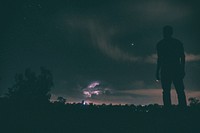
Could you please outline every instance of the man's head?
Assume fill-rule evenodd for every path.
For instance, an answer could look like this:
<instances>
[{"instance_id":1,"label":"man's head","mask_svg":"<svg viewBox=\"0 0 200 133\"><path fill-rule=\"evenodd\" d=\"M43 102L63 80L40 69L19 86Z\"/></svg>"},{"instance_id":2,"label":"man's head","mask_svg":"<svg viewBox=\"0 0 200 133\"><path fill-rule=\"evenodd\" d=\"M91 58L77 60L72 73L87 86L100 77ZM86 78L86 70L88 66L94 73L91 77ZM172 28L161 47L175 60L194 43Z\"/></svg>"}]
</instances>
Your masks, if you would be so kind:
<instances>
[{"instance_id":1,"label":"man's head","mask_svg":"<svg viewBox=\"0 0 200 133\"><path fill-rule=\"evenodd\" d=\"M166 25L168 26L164 26L163 29L163 34L164 38L168 38L172 36L173 32L173 30L172 26Z\"/></svg>"}]
</instances>

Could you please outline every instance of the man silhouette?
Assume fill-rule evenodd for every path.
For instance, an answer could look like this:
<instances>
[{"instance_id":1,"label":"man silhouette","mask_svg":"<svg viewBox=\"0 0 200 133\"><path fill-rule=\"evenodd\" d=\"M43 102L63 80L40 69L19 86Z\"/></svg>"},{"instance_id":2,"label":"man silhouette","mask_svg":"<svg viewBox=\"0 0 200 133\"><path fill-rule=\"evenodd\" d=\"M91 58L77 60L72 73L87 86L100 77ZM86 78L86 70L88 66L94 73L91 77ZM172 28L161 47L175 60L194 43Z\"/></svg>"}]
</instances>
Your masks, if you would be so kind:
<instances>
[{"instance_id":1,"label":"man silhouette","mask_svg":"<svg viewBox=\"0 0 200 133\"><path fill-rule=\"evenodd\" d=\"M156 79L159 80L161 75L161 81L163 92L163 102L165 107L170 107L171 105L171 97L170 93L171 89L171 84L173 83L175 87L178 98L178 102L179 106L185 107L187 105L186 102L186 98L184 90L184 86L183 79L185 75L185 57L183 45L180 41L172 37L173 32L173 28L170 26L165 26L163 29L163 36L164 38L158 42L156 46L157 52L157 62Z\"/></svg>"}]
</instances>

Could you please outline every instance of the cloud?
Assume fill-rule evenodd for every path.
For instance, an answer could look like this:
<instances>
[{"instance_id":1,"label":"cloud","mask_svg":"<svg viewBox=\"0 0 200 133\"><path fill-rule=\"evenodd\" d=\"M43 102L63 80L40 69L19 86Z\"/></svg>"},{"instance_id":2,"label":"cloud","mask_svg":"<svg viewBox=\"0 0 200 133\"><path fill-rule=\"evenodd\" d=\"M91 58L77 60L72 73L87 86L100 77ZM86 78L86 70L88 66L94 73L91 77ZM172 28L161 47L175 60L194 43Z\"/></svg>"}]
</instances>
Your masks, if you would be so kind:
<instances>
[{"instance_id":1,"label":"cloud","mask_svg":"<svg viewBox=\"0 0 200 133\"><path fill-rule=\"evenodd\" d=\"M131 89L129 90L125 90L119 91L120 93L131 94L137 95L141 95L144 96L140 98L149 97L153 97L151 96L156 97L158 96L159 98L162 91L161 89Z\"/></svg>"},{"instance_id":2,"label":"cloud","mask_svg":"<svg viewBox=\"0 0 200 133\"><path fill-rule=\"evenodd\" d=\"M155 64L157 61L157 55L155 54L151 54L153 55L146 56L146 58L144 58L144 62L152 64Z\"/></svg>"},{"instance_id":3,"label":"cloud","mask_svg":"<svg viewBox=\"0 0 200 133\"><path fill-rule=\"evenodd\" d=\"M93 40L93 44L97 46L104 54L115 60L122 61L127 61L136 62L141 60L141 57L137 57L127 53L121 50L120 48L113 44L111 44L111 38L113 34L114 34L112 29L105 29L99 25L98 25L94 23L90 27L91 36Z\"/></svg>"},{"instance_id":4,"label":"cloud","mask_svg":"<svg viewBox=\"0 0 200 133\"><path fill-rule=\"evenodd\" d=\"M138 62L142 63L146 63L155 64L157 60L157 56L155 53L147 56L146 57L142 56L135 56L132 54L130 54L122 50L117 46L111 43L111 39L114 34L115 34L114 30L108 28L106 29L102 27L102 26L92 21L90 21L88 28L91 35L91 37L93 41L93 45L97 46L101 51L103 53L109 57L115 60L120 61ZM200 54L198 54L186 53L186 61L189 62L200 61Z\"/></svg>"},{"instance_id":5,"label":"cloud","mask_svg":"<svg viewBox=\"0 0 200 133\"><path fill-rule=\"evenodd\" d=\"M56 100L58 96L62 96L67 99L68 104L69 103L78 102L80 103L83 100L87 101L86 102L86 103L103 104L103 103L108 104L112 103L113 104L133 104L137 105L141 104L142 105L146 105L154 103L163 104L162 99L162 89L150 88L152 89L144 89L140 88L138 89L122 90L118 90L118 91L113 89L111 94L109 90L109 95L104 94L96 96L90 97L81 97L65 95L65 93L57 94L52 94L51 101L55 101ZM198 90L187 90L185 91L187 99L191 97L195 97L199 99L200 97L200 91ZM171 94L172 102L174 104L178 104L176 90L172 89Z\"/></svg>"},{"instance_id":6,"label":"cloud","mask_svg":"<svg viewBox=\"0 0 200 133\"><path fill-rule=\"evenodd\" d=\"M109 27L103 26L100 21L92 19L93 18L84 17L84 15L82 16L69 18L69 16L66 16L65 25L66 25L68 29L77 31L78 30L85 30L83 31L89 33L91 40L91 44L96 48L97 48L104 54L110 58L114 60L121 61L139 62L142 58L138 56L134 56L133 54L130 54L122 50L110 40L114 39L113 38L117 33L117 29L114 29Z\"/></svg>"},{"instance_id":7,"label":"cloud","mask_svg":"<svg viewBox=\"0 0 200 133\"><path fill-rule=\"evenodd\" d=\"M162 90L160 89L143 89L125 90L117 90L113 89L113 91L111 95L100 95L97 97L93 97L85 99L86 102L90 103L101 104L103 103L108 104L110 103L115 104L133 104L137 105L141 104L144 105L154 103L162 104Z\"/></svg>"},{"instance_id":8,"label":"cloud","mask_svg":"<svg viewBox=\"0 0 200 133\"><path fill-rule=\"evenodd\" d=\"M160 89L151 88L153 89L143 89L139 88L141 89L125 90L115 91L111 94L113 95L105 96L107 95L102 95L98 97L87 99L85 100L90 103L100 104L104 103L109 104L109 103L116 104L125 104L146 105L155 103L163 105L162 96L162 91L161 87ZM200 98L200 91L185 90L187 91L185 91L187 99L191 97L193 97ZM172 103L174 104L178 104L177 94L176 93L175 89L172 89L171 94Z\"/></svg>"},{"instance_id":9,"label":"cloud","mask_svg":"<svg viewBox=\"0 0 200 133\"><path fill-rule=\"evenodd\" d=\"M95 81L91 82L86 88L84 88L82 92L85 97L90 99L91 98L98 97L96 96L103 95L110 95L112 93L110 88L109 88L99 81Z\"/></svg>"},{"instance_id":10,"label":"cloud","mask_svg":"<svg viewBox=\"0 0 200 133\"><path fill-rule=\"evenodd\" d=\"M197 54L187 53L185 54L186 58L185 56L186 60L186 62L195 62L200 61L200 54ZM143 59L144 62L148 63L155 64L157 60L157 55L155 54L151 54L153 55L150 55Z\"/></svg>"},{"instance_id":11,"label":"cloud","mask_svg":"<svg viewBox=\"0 0 200 133\"><path fill-rule=\"evenodd\" d=\"M155 18L157 21L161 20L166 22L171 21L180 20L183 18L185 18L191 14L191 10L189 6L190 5L184 5L180 3L179 4L175 4L175 2L169 1L159 0L156 0L152 1L143 1L132 4L129 5L128 10L134 13L137 12L142 18L147 20L148 21L155 21Z\"/></svg>"},{"instance_id":12,"label":"cloud","mask_svg":"<svg viewBox=\"0 0 200 133\"><path fill-rule=\"evenodd\" d=\"M153 89L140 89L128 90L122 91L122 93L126 93L130 94L141 95L140 100L138 100L138 101L142 100L140 101L146 104L149 104L155 102L161 104L162 104L162 89L160 88L161 89L157 89L151 88ZM194 97L200 98L200 91L198 90L187 90L185 91L187 98ZM177 104L178 102L176 91L173 89L172 88L171 95L171 96L173 104ZM152 102L149 102L150 101Z\"/></svg>"},{"instance_id":13,"label":"cloud","mask_svg":"<svg viewBox=\"0 0 200 133\"><path fill-rule=\"evenodd\" d=\"M146 87L146 85L144 81L142 80L135 80L133 81L128 84L130 87L135 89L140 88Z\"/></svg>"},{"instance_id":14,"label":"cloud","mask_svg":"<svg viewBox=\"0 0 200 133\"><path fill-rule=\"evenodd\" d=\"M186 92L187 98L194 97L198 98L199 100L200 98L200 91L198 90L189 90L187 91Z\"/></svg>"},{"instance_id":15,"label":"cloud","mask_svg":"<svg viewBox=\"0 0 200 133\"><path fill-rule=\"evenodd\" d=\"M94 47L99 49L103 54L112 59L118 61L124 61L131 62L155 64L157 59L157 55L154 53L150 55L144 56L137 55L137 56L131 53L123 51L123 50L119 48L117 44L113 43L113 37L115 40L115 38L118 34L119 31L116 27L114 28L106 26L100 20L92 18L86 17L83 15L79 16L66 16L65 24L69 27L69 29L77 31L77 29L82 30L84 30L85 33L89 34L91 39L91 43ZM186 7L181 6L177 6L180 8L176 9L176 5L172 5L168 2L163 1L159 2L153 1L155 2L148 2L146 3L140 2L134 6L135 8L133 9L147 14L151 14L157 17L157 16L161 15L162 16L166 16L163 14L168 14L178 16L179 13L188 14L181 11ZM200 60L200 55L196 55L191 53L186 53L186 60L187 62L198 61ZM143 7L143 10L139 9ZM189 12L188 10L184 12ZM171 13L171 12L175 12L176 13ZM149 17L152 18L154 17Z\"/></svg>"},{"instance_id":16,"label":"cloud","mask_svg":"<svg viewBox=\"0 0 200 133\"><path fill-rule=\"evenodd\" d=\"M110 41L111 35L107 34L109 33L109 31L105 31L101 30L104 28L98 28L98 26L94 26L90 28L91 35L93 39L93 43L97 45L102 52L111 58L118 61L124 61L146 63L155 64L157 60L157 55L155 53L147 56L146 57L140 56L135 56L127 53L123 51L118 47L111 44ZM185 53L186 58L186 62L191 62L200 61L200 54Z\"/></svg>"},{"instance_id":17,"label":"cloud","mask_svg":"<svg viewBox=\"0 0 200 133\"><path fill-rule=\"evenodd\" d=\"M189 62L200 61L200 54L196 54L186 53L186 61Z\"/></svg>"}]
</instances>

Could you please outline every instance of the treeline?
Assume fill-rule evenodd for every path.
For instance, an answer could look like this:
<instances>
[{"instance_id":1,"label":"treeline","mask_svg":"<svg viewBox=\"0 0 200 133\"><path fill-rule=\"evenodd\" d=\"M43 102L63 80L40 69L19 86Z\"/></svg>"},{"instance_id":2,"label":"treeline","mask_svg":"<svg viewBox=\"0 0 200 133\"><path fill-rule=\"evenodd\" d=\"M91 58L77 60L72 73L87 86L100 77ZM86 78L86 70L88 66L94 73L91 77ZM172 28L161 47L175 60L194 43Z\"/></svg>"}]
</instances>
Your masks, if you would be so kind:
<instances>
[{"instance_id":1,"label":"treeline","mask_svg":"<svg viewBox=\"0 0 200 133\"><path fill-rule=\"evenodd\" d=\"M139 106L133 105L97 105L93 104L85 105L81 103L68 104L68 103L65 104L57 102L53 103L45 103L23 104L15 102L14 103L6 100L1 99L0 106L0 128L1 132L6 133L70 133L78 133L82 132L93 133L147 133L188 133L192 132L196 133L199 131L200 107L199 105L193 105L183 109L177 106L173 106L169 109L162 108L163 106L156 104L144 105L146 106L138 105Z\"/></svg>"}]
</instances>

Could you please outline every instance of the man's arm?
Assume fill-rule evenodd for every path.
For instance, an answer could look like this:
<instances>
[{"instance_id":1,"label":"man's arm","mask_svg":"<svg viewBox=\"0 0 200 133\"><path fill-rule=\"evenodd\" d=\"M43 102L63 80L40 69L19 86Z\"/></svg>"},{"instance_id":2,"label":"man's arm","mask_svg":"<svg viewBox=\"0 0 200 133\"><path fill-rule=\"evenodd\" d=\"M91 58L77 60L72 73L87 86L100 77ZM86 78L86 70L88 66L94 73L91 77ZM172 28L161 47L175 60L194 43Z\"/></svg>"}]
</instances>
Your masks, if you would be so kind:
<instances>
[{"instance_id":1,"label":"man's arm","mask_svg":"<svg viewBox=\"0 0 200 133\"><path fill-rule=\"evenodd\" d=\"M185 75L185 57L184 48L182 44L181 45L181 54L180 58L181 70L181 75L183 79Z\"/></svg>"},{"instance_id":2,"label":"man's arm","mask_svg":"<svg viewBox=\"0 0 200 133\"><path fill-rule=\"evenodd\" d=\"M157 53L157 62L156 75L156 80L160 80L160 75L161 61L161 56L160 51L158 43L156 47Z\"/></svg>"}]
</instances>

